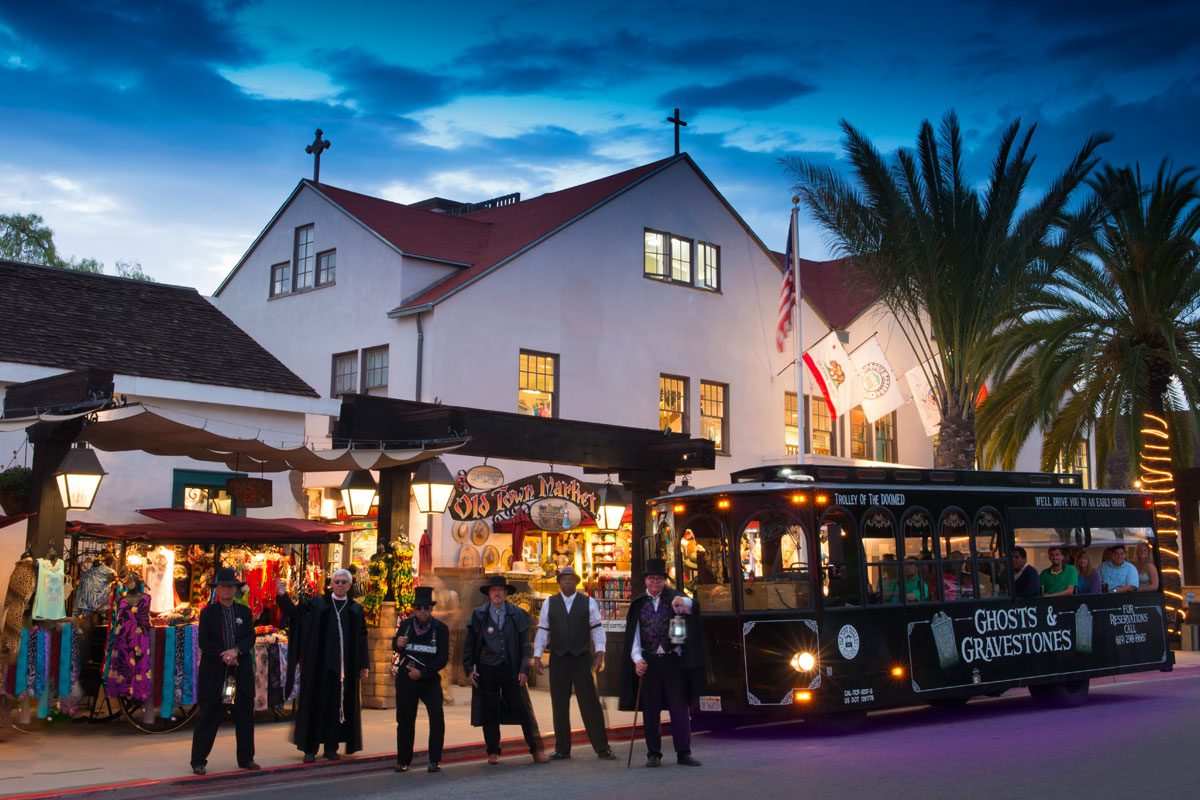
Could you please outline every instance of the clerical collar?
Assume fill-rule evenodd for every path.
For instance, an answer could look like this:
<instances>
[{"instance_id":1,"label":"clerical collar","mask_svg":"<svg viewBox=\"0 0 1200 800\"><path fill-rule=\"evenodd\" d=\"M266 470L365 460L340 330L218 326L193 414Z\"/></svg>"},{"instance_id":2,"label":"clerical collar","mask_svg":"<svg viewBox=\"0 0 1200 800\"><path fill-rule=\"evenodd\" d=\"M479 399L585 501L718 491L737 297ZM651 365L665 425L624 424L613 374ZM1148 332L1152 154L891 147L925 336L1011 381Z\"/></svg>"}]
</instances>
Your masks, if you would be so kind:
<instances>
[{"instance_id":1,"label":"clerical collar","mask_svg":"<svg viewBox=\"0 0 1200 800\"><path fill-rule=\"evenodd\" d=\"M344 595L340 597L339 598L336 594L332 594L331 598L338 601L344 601L347 599L348 595Z\"/></svg>"}]
</instances>

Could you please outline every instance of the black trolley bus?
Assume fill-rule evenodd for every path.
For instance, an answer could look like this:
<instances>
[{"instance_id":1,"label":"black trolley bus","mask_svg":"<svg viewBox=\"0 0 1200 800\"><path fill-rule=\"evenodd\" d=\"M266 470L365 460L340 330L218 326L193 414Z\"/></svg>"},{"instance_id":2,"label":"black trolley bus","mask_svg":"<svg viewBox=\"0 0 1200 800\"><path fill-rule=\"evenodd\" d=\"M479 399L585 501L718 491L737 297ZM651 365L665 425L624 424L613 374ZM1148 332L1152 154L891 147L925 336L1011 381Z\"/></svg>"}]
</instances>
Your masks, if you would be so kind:
<instances>
[{"instance_id":1,"label":"black trolley bus","mask_svg":"<svg viewBox=\"0 0 1200 800\"><path fill-rule=\"evenodd\" d=\"M708 693L700 699L700 717L755 715L802 716L832 730L853 730L870 710L916 704L950 705L1024 686L1035 698L1064 706L1085 701L1090 678L1128 672L1171 669L1175 658L1168 645L1162 589L1113 592L1106 584L1095 593L1015 598L1011 552L1020 547L1038 572L1049 566L1049 549L1059 547L1073 559L1086 552L1098 570L1108 547L1146 544L1158 564L1153 508L1145 495L1132 492L1083 490L1078 475L808 465L762 467L733 473L730 484L662 496L652 501L653 548L667 559L673 582L699 601L711 665Z\"/></svg>"}]
</instances>

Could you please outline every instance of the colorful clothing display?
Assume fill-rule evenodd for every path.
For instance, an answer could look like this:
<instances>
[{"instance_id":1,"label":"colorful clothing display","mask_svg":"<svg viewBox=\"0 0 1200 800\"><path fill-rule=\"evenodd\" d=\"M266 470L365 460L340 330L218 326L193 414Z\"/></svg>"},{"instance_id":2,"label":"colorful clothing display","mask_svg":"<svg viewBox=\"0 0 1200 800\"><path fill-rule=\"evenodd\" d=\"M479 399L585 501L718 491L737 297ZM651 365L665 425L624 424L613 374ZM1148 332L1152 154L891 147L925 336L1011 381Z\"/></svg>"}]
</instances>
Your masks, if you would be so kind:
<instances>
[{"instance_id":1,"label":"colorful clothing display","mask_svg":"<svg viewBox=\"0 0 1200 800\"><path fill-rule=\"evenodd\" d=\"M116 576L116 571L97 560L80 578L76 588L73 612L74 616L85 616L97 611L107 611L111 600L111 585Z\"/></svg>"},{"instance_id":2,"label":"colorful clothing display","mask_svg":"<svg viewBox=\"0 0 1200 800\"><path fill-rule=\"evenodd\" d=\"M190 584L189 599L190 604L197 614L208 604L213 590L208 585L208 581L213 573L214 566L212 557L199 551L198 547L194 547L189 555L189 561L192 567Z\"/></svg>"},{"instance_id":3,"label":"colorful clothing display","mask_svg":"<svg viewBox=\"0 0 1200 800\"><path fill-rule=\"evenodd\" d=\"M125 696L141 702L149 701L153 691L152 661L151 654L150 597L140 593L134 596L124 595L117 600L110 636L105 674L108 694L112 696Z\"/></svg>"},{"instance_id":4,"label":"colorful clothing display","mask_svg":"<svg viewBox=\"0 0 1200 800\"><path fill-rule=\"evenodd\" d=\"M397 618L401 619L411 613L415 590L415 583L413 569L413 549L408 546L402 546L395 551L391 579L396 605Z\"/></svg>"},{"instance_id":5,"label":"colorful clothing display","mask_svg":"<svg viewBox=\"0 0 1200 800\"><path fill-rule=\"evenodd\" d=\"M37 589L34 599L32 618L39 620L58 620L66 617L65 562L61 559L55 559L53 562L47 559L37 559L38 570Z\"/></svg>"},{"instance_id":6,"label":"colorful clothing display","mask_svg":"<svg viewBox=\"0 0 1200 800\"><path fill-rule=\"evenodd\" d=\"M378 626L382 605L387 594L389 566L390 558L377 557L368 564L368 585L362 599L365 618L369 626Z\"/></svg>"},{"instance_id":7,"label":"colorful clothing display","mask_svg":"<svg viewBox=\"0 0 1200 800\"><path fill-rule=\"evenodd\" d=\"M5 600L3 629L0 633L0 660L10 661L17 651L21 634L23 619L33 594L37 578L35 562L26 556L17 562L10 577Z\"/></svg>"},{"instance_id":8,"label":"colorful clothing display","mask_svg":"<svg viewBox=\"0 0 1200 800\"><path fill-rule=\"evenodd\" d=\"M37 699L37 715L44 717L52 710L68 714L75 713L82 690L79 685L80 661L84 643L79 628L71 624L46 628L37 627L21 630L19 635L18 654L14 668L8 670L1 690L6 694L17 698L28 697Z\"/></svg>"},{"instance_id":9,"label":"colorful clothing display","mask_svg":"<svg viewBox=\"0 0 1200 800\"><path fill-rule=\"evenodd\" d=\"M174 589L174 567L175 555L172 548L159 547L149 553L146 560L145 581L150 597L150 610L154 613L164 613L172 611L177 604Z\"/></svg>"}]
</instances>

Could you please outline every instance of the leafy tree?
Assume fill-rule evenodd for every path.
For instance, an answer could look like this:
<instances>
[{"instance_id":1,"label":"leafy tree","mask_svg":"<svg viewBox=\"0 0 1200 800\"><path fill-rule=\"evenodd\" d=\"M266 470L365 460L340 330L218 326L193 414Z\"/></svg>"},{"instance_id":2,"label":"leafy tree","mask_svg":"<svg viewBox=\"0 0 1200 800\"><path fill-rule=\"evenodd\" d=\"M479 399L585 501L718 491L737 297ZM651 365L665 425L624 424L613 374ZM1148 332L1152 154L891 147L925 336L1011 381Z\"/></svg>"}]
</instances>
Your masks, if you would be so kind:
<instances>
[{"instance_id":1,"label":"leafy tree","mask_svg":"<svg viewBox=\"0 0 1200 800\"><path fill-rule=\"evenodd\" d=\"M952 110L944 116L937 133L928 120L921 124L915 150L902 149L888 162L865 135L843 119L843 146L852 176L850 180L833 169L794 157L783 160L797 194L842 256L852 257L852 278L873 287L896 320L920 362L936 364L927 376L934 388L942 419L936 456L939 468L974 468L976 446L975 417L976 397L995 364L994 334L1016 321L1019 307L1056 270L1067 264L1088 233L1089 215L1068 216L1065 211L1073 195L1096 164L1095 149L1111 137L1100 134L1091 136L1039 199L1029 204L1023 195L1035 157L1028 152L1035 125L1022 132L1019 119L1011 123L1002 136L987 185L979 193L963 172L964 145L957 117Z\"/></svg>"},{"instance_id":2,"label":"leafy tree","mask_svg":"<svg viewBox=\"0 0 1200 800\"><path fill-rule=\"evenodd\" d=\"M38 214L13 214L0 216L0 257L16 261L50 265L56 265L59 260L53 239L53 231L45 226L44 219Z\"/></svg>"},{"instance_id":3,"label":"leafy tree","mask_svg":"<svg viewBox=\"0 0 1200 800\"><path fill-rule=\"evenodd\" d=\"M155 282L154 279L143 272L140 262L128 262L119 260L114 263L118 276L125 278L151 282Z\"/></svg>"},{"instance_id":4,"label":"leafy tree","mask_svg":"<svg viewBox=\"0 0 1200 800\"><path fill-rule=\"evenodd\" d=\"M1195 458L1196 409L1200 398L1200 178L1191 167L1176 172L1164 161L1151 183L1143 183L1140 167L1106 168L1090 181L1104 215L1080 258L1074 259L1026 304L1024 320L1006 331L997 344L1003 355L997 388L981 408L979 416L984 462L1011 468L1020 446L1039 425L1046 431L1041 453L1043 469L1052 469L1060 455L1073 452L1093 428L1096 433L1098 471L1104 485L1127 485L1128 476L1105 474L1102 468L1113 460L1136 465L1144 411L1169 419L1176 432L1172 439L1174 466L1188 466Z\"/></svg>"}]
</instances>

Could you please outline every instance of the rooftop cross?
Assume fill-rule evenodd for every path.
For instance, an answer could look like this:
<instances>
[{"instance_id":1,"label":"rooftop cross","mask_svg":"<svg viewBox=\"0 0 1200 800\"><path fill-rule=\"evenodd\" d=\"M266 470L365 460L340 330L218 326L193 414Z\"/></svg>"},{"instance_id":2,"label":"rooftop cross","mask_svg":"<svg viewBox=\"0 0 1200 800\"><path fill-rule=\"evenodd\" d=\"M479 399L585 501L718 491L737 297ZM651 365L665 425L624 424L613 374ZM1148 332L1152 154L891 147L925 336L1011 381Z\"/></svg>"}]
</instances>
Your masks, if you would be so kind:
<instances>
[{"instance_id":1,"label":"rooftop cross","mask_svg":"<svg viewBox=\"0 0 1200 800\"><path fill-rule=\"evenodd\" d=\"M314 156L314 172L313 183L319 183L319 172L321 152L331 147L331 141L322 139L323 132L320 128L315 131L315 138L314 142L306 147L305 152Z\"/></svg>"},{"instance_id":2,"label":"rooftop cross","mask_svg":"<svg viewBox=\"0 0 1200 800\"><path fill-rule=\"evenodd\" d=\"M680 128L689 124L680 118L680 110L675 108L673 117L668 117L666 121L674 124L674 137L675 155L680 154Z\"/></svg>"}]
</instances>

